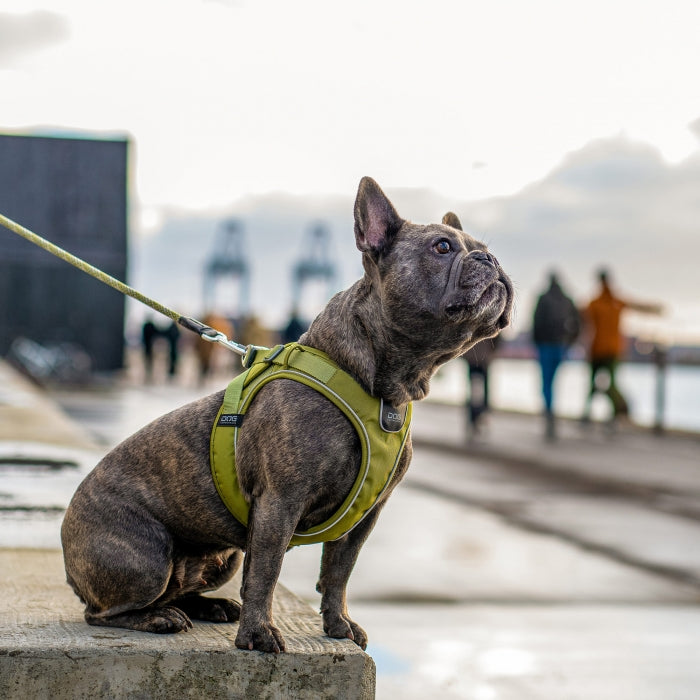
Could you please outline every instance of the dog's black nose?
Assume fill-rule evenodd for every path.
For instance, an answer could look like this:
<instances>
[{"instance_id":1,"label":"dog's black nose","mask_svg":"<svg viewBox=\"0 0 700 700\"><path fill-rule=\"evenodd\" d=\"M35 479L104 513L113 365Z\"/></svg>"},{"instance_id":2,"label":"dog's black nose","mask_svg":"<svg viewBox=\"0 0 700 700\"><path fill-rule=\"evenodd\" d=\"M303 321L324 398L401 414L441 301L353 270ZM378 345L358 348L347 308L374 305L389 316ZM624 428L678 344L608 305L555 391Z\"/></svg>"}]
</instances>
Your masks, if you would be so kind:
<instances>
[{"instance_id":1,"label":"dog's black nose","mask_svg":"<svg viewBox=\"0 0 700 700\"><path fill-rule=\"evenodd\" d=\"M477 260L493 266L494 268L498 268L499 264L496 258L491 254L487 252L478 250L470 253L468 257L472 258L472 260Z\"/></svg>"}]
</instances>

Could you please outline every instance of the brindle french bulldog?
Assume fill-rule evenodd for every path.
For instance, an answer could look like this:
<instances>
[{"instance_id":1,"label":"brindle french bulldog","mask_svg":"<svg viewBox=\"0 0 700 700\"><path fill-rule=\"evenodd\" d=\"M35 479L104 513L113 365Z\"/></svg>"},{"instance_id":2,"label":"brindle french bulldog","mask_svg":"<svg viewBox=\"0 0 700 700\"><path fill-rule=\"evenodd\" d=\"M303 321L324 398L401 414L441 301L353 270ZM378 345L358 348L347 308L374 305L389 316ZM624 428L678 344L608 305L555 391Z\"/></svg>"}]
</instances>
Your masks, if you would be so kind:
<instances>
[{"instance_id":1,"label":"brindle french bulldog","mask_svg":"<svg viewBox=\"0 0 700 700\"><path fill-rule=\"evenodd\" d=\"M247 411L245 427L239 431L236 453L239 482L250 504L249 527L242 526L229 512L215 489L209 463L209 435L224 392L219 392L178 409L152 422L112 450L81 483L66 513L61 532L68 581L83 603L87 623L161 633L178 632L192 627L191 618L217 622L239 622L235 646L269 652L282 652L286 645L270 614L273 592L291 536L327 520L342 503L357 478L361 449L357 432L345 415L320 393L297 382L281 378L264 386ZM350 288L334 296L299 341L323 351L370 393L403 411L408 403L428 394L430 378L441 364L461 355L478 340L496 335L510 323L513 300L512 284L486 246L462 231L457 216L447 213L442 224L419 225L403 220L377 184L370 178L361 179L354 209L356 245L361 252L365 275ZM324 544L318 585L325 633L334 638L349 638L365 649L367 633L349 617L346 602L346 585L359 552L390 493L406 473L412 454L410 436L392 479L372 510L347 535ZM242 603L200 595L228 582L244 559Z\"/></svg>"}]
</instances>

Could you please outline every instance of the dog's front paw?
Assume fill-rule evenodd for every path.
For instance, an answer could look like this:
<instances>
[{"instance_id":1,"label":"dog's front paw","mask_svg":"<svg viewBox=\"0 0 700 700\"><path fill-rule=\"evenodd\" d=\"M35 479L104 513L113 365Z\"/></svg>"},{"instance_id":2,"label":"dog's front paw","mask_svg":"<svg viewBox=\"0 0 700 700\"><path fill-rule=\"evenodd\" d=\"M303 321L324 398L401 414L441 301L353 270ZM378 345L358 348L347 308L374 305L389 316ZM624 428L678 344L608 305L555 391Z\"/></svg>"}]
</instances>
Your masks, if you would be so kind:
<instances>
[{"instance_id":1,"label":"dog's front paw","mask_svg":"<svg viewBox=\"0 0 700 700\"><path fill-rule=\"evenodd\" d=\"M248 650L256 650L271 653L279 653L285 651L285 644L283 636L277 628L270 623L261 623L257 625L245 625L242 623L238 631L235 642L236 647Z\"/></svg>"},{"instance_id":2,"label":"dog's front paw","mask_svg":"<svg viewBox=\"0 0 700 700\"><path fill-rule=\"evenodd\" d=\"M348 617L341 615L334 615L324 614L323 620L324 622L324 630L329 637L340 639L346 638L353 641L365 651L368 641L367 635L363 628L358 625Z\"/></svg>"}]
</instances>

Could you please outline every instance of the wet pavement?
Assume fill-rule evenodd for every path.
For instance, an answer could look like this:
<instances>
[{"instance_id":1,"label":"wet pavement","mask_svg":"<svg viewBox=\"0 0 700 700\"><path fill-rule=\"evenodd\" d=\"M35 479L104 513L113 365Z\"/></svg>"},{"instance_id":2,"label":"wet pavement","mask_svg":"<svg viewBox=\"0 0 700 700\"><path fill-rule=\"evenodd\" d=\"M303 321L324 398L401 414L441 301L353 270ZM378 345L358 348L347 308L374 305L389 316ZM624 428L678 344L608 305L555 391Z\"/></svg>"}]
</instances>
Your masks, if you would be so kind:
<instances>
[{"instance_id":1,"label":"wet pavement","mask_svg":"<svg viewBox=\"0 0 700 700\"><path fill-rule=\"evenodd\" d=\"M387 505L358 562L349 585L350 612L370 633L370 651L377 665L378 698L473 698L477 700L588 698L696 698L700 681L700 439L696 436L668 435L662 437L628 426L612 434L601 426L562 422L557 443L546 443L538 417L501 413L493 414L486 433L470 441L460 407L426 401L416 406L413 430L416 455L407 477ZM220 376L200 388L191 369L175 382L146 384L133 372L116 384L80 390L37 391L0 362L4 390L0 396L0 546L57 547L62 510L80 479L106 449L151 419L226 383ZM317 607L315 588L321 546L295 548L286 557L281 579L288 588ZM70 441L36 439L38 420L9 421L20 406L31 406L70 429Z\"/></svg>"}]
</instances>

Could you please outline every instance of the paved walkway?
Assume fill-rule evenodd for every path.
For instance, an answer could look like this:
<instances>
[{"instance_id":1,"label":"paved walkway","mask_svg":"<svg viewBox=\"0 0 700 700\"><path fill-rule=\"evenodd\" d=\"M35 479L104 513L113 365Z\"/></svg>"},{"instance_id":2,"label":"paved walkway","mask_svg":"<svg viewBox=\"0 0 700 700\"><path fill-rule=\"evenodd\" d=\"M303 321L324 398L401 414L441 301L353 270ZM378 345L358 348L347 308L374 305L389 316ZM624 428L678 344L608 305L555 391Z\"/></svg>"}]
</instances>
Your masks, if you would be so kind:
<instances>
[{"instance_id":1,"label":"paved walkway","mask_svg":"<svg viewBox=\"0 0 700 700\"><path fill-rule=\"evenodd\" d=\"M430 449L445 450L468 457L478 457L522 467L531 467L574 478L578 477L614 489L624 489L642 493L648 490L680 496L689 495L700 498L700 435L673 433L657 434L650 430L629 425L612 430L601 423L584 424L570 420L560 420L558 424L558 439L552 442L544 439L544 421L540 417L526 414L497 412L487 416L484 431L474 437L467 429L465 415L460 407L424 401L415 406L413 433L414 442Z\"/></svg>"}]
</instances>

